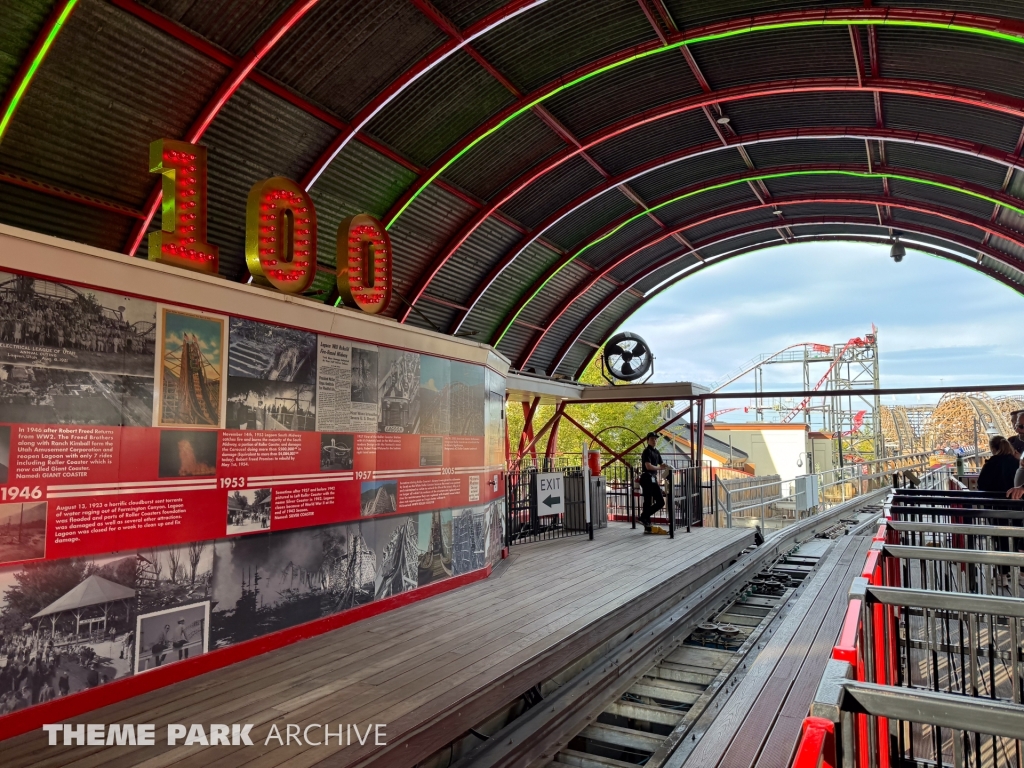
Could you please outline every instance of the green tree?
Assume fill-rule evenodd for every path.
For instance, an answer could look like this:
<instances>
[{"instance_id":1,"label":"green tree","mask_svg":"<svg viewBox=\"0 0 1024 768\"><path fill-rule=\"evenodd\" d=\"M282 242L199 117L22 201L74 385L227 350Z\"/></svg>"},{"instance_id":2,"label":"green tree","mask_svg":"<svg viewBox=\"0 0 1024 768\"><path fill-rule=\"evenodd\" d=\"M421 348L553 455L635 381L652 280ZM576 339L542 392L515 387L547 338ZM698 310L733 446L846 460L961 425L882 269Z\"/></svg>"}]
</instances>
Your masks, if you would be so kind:
<instances>
[{"instance_id":1,"label":"green tree","mask_svg":"<svg viewBox=\"0 0 1024 768\"><path fill-rule=\"evenodd\" d=\"M663 409L673 404L669 402L632 402L567 405L566 412L593 434L597 435L604 443L617 452L625 449L661 424ZM606 452L588 438L574 424L562 418L559 428L556 450L559 454L577 456L581 454L582 442L586 438L589 447ZM522 404L509 402L507 406L508 435L511 455L515 456L525 422ZM586 385L609 386L601 374L600 356L595 356L578 381ZM533 420L534 433L544 426L555 410L555 406L539 406ZM544 453L549 435L545 434L537 443L538 454ZM642 446L634 450L638 457ZM625 384L617 381L616 386Z\"/></svg>"}]
</instances>

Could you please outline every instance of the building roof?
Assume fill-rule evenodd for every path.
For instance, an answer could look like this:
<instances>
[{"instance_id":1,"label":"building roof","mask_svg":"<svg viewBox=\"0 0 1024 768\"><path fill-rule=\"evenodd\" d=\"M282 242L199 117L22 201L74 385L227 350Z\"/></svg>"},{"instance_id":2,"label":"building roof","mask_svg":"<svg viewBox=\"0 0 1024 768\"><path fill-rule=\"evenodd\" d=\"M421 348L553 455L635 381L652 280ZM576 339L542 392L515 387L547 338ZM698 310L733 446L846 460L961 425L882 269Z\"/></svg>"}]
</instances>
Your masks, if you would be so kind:
<instances>
[{"instance_id":1,"label":"building roof","mask_svg":"<svg viewBox=\"0 0 1024 768\"><path fill-rule=\"evenodd\" d=\"M612 331L659 291L692 274L748 251L790 242L834 240L886 243L897 233L907 243L1024 290L1024 213L1021 151L1024 141L1024 0L990 3L929 0L904 4L745 0L697 3L680 0L295 0L55 0L23 0L1 12L5 34L0 37L0 222L138 256L159 205L159 179L148 171L148 144L159 137L201 142L209 149L209 239L220 247L222 276L243 281L246 196L254 182L278 174L308 186L320 216L317 297L327 297L335 262L334 232L345 216L366 211L384 220L394 242L396 298L387 312L401 321L491 342L519 369L575 377Z\"/></svg>"},{"instance_id":2,"label":"building roof","mask_svg":"<svg viewBox=\"0 0 1024 768\"><path fill-rule=\"evenodd\" d=\"M84 580L71 590L32 617L34 619L69 611L73 611L92 606L123 600L135 598L135 590L113 582L94 574Z\"/></svg>"}]
</instances>

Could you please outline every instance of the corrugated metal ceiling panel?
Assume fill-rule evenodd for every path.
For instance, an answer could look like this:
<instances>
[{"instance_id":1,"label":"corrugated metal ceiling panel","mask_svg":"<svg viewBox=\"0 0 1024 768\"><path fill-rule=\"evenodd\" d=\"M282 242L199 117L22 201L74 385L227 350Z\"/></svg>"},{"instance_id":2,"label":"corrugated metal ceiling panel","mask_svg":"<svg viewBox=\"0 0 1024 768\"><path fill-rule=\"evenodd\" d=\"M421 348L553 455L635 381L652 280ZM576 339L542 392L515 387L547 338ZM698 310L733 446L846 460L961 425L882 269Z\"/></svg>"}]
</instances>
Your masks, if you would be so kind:
<instances>
[{"instance_id":1,"label":"corrugated metal ceiling panel","mask_svg":"<svg viewBox=\"0 0 1024 768\"><path fill-rule=\"evenodd\" d=\"M5 224L113 251L120 250L135 220L127 217L94 209L7 184L0 184L0 220Z\"/></svg>"},{"instance_id":2,"label":"corrugated metal ceiling panel","mask_svg":"<svg viewBox=\"0 0 1024 768\"><path fill-rule=\"evenodd\" d=\"M951 232L969 240L980 242L984 233L978 229L937 217L896 208L891 208L894 223L898 226L902 222L909 224L920 224L932 229Z\"/></svg>"},{"instance_id":3,"label":"corrugated metal ceiling panel","mask_svg":"<svg viewBox=\"0 0 1024 768\"><path fill-rule=\"evenodd\" d=\"M554 357L565 342L591 311L595 307L611 293L623 290L604 282L594 288L587 296L574 303L559 320L538 346L537 351L531 356L530 364L538 364L546 371L550 370Z\"/></svg>"},{"instance_id":4,"label":"corrugated metal ceiling panel","mask_svg":"<svg viewBox=\"0 0 1024 768\"><path fill-rule=\"evenodd\" d=\"M933 148L895 142L886 142L885 148L888 165L898 168L916 169L944 175L985 186L996 190L1000 189L1006 173L1006 167L983 159Z\"/></svg>"},{"instance_id":5,"label":"corrugated metal ceiling panel","mask_svg":"<svg viewBox=\"0 0 1024 768\"><path fill-rule=\"evenodd\" d=\"M211 95L226 71L219 65L102 0L82 0L53 44L43 66L39 69L0 146L0 164L34 178L137 207L141 206L157 178L148 172L148 146L155 139L180 136ZM188 77L168 75L187 71Z\"/></svg>"},{"instance_id":6,"label":"corrugated metal ceiling panel","mask_svg":"<svg viewBox=\"0 0 1024 768\"><path fill-rule=\"evenodd\" d=\"M291 4L292 0L141 0L142 3L237 56L245 54L258 39Z\"/></svg>"},{"instance_id":7,"label":"corrugated metal ceiling panel","mask_svg":"<svg viewBox=\"0 0 1024 768\"><path fill-rule=\"evenodd\" d=\"M465 202L435 186L429 186L408 208L389 230L394 250L393 269L394 289L404 295L416 281L420 273L430 262L435 254L453 235L473 210ZM403 307L401 302L393 301L388 313L398 313Z\"/></svg>"},{"instance_id":8,"label":"corrugated metal ceiling panel","mask_svg":"<svg viewBox=\"0 0 1024 768\"><path fill-rule=\"evenodd\" d=\"M873 100L871 94L853 93L802 93L749 99L729 103L724 110L731 119L731 126L742 135L773 129L808 127L873 127L875 123Z\"/></svg>"},{"instance_id":9,"label":"corrugated metal ceiling panel","mask_svg":"<svg viewBox=\"0 0 1024 768\"><path fill-rule=\"evenodd\" d=\"M21 65L22 60L31 48L39 32L42 28L53 5L53 0L7 0L3 7L4 22L0 27L0 93L6 92Z\"/></svg>"},{"instance_id":10,"label":"corrugated metal ceiling panel","mask_svg":"<svg viewBox=\"0 0 1024 768\"><path fill-rule=\"evenodd\" d=\"M428 300L420 300L405 323L427 329L444 331L449 328L458 312L454 309L437 304ZM423 315L430 319L429 323L424 319Z\"/></svg>"},{"instance_id":11,"label":"corrugated metal ceiling panel","mask_svg":"<svg viewBox=\"0 0 1024 768\"><path fill-rule=\"evenodd\" d=\"M647 215L631 223L610 237L584 252L581 257L589 264L594 267L601 267L620 255L634 248L643 241L661 232L661 228Z\"/></svg>"},{"instance_id":12,"label":"corrugated metal ceiling panel","mask_svg":"<svg viewBox=\"0 0 1024 768\"><path fill-rule=\"evenodd\" d=\"M617 188L612 188L598 197L567 216L555 225L545 234L546 238L567 250L576 246L608 223L638 211L637 205Z\"/></svg>"},{"instance_id":13,"label":"corrugated metal ceiling panel","mask_svg":"<svg viewBox=\"0 0 1024 768\"><path fill-rule=\"evenodd\" d=\"M454 54L403 92L367 125L366 132L406 156L424 165L428 165L479 124L514 100L514 96L467 54L461 51Z\"/></svg>"},{"instance_id":14,"label":"corrugated metal ceiling panel","mask_svg":"<svg viewBox=\"0 0 1024 768\"><path fill-rule=\"evenodd\" d=\"M799 0L717 0L706 3L695 3L688 0L665 0L665 5L675 20L679 29L688 29L696 26L710 24L727 19L802 9L806 7L806 3ZM827 0L814 3L816 7L824 8L833 7L848 7L850 3L845 3L840 0Z\"/></svg>"},{"instance_id":15,"label":"corrugated metal ceiling panel","mask_svg":"<svg viewBox=\"0 0 1024 768\"><path fill-rule=\"evenodd\" d=\"M533 184L502 207L502 211L515 220L530 228L534 228L551 214L587 190L594 188L603 181L603 177L586 161L578 157L574 157Z\"/></svg>"},{"instance_id":16,"label":"corrugated metal ceiling panel","mask_svg":"<svg viewBox=\"0 0 1024 768\"><path fill-rule=\"evenodd\" d=\"M489 339L502 319L506 317L513 307L517 298L527 286L532 285L559 256L544 246L534 243L529 246L494 282L491 287L483 296L467 319L463 327L482 331L480 338Z\"/></svg>"},{"instance_id":17,"label":"corrugated metal ceiling panel","mask_svg":"<svg viewBox=\"0 0 1024 768\"><path fill-rule=\"evenodd\" d=\"M884 191L882 180L876 177L861 177L838 174L783 176L769 179L764 182L773 196L781 199L790 198L812 197L816 195L882 195Z\"/></svg>"},{"instance_id":18,"label":"corrugated metal ceiling panel","mask_svg":"<svg viewBox=\"0 0 1024 768\"><path fill-rule=\"evenodd\" d=\"M993 204L957 191L931 186L896 180L890 180L889 184L891 192L894 197L923 202L930 203L960 211L976 217L983 221L987 221L994 209Z\"/></svg>"},{"instance_id":19,"label":"corrugated metal ceiling panel","mask_svg":"<svg viewBox=\"0 0 1024 768\"><path fill-rule=\"evenodd\" d=\"M434 0L433 5L447 18L458 27L463 30L480 19L504 6L507 0Z\"/></svg>"},{"instance_id":20,"label":"corrugated metal ceiling panel","mask_svg":"<svg viewBox=\"0 0 1024 768\"><path fill-rule=\"evenodd\" d=\"M712 214L716 210L729 206L744 204L757 204L758 200L748 185L743 183L703 192L658 209L659 219L669 226L675 227L697 218Z\"/></svg>"},{"instance_id":21,"label":"corrugated metal ceiling panel","mask_svg":"<svg viewBox=\"0 0 1024 768\"><path fill-rule=\"evenodd\" d=\"M332 0L318 3L275 48L260 65L261 70L347 120L404 71L446 40L446 36L407 0Z\"/></svg>"},{"instance_id":22,"label":"corrugated metal ceiling panel","mask_svg":"<svg viewBox=\"0 0 1024 768\"><path fill-rule=\"evenodd\" d=\"M817 204L787 205L783 209L787 223L802 218L816 218L833 217L837 218L856 217L872 220L877 220L877 210L875 206L865 205L815 203Z\"/></svg>"},{"instance_id":23,"label":"corrugated metal ceiling panel","mask_svg":"<svg viewBox=\"0 0 1024 768\"><path fill-rule=\"evenodd\" d=\"M343 219L358 213L368 213L379 217L384 215L416 176L409 170L358 142L350 142L328 167L312 189L310 194L317 208L318 218L318 262L334 266L336 258L336 241L337 229Z\"/></svg>"},{"instance_id":24,"label":"corrugated metal ceiling panel","mask_svg":"<svg viewBox=\"0 0 1024 768\"><path fill-rule=\"evenodd\" d=\"M886 94L881 97L886 127L964 138L1007 151L1012 151L1021 132L1021 120L1008 115L949 102L899 95Z\"/></svg>"},{"instance_id":25,"label":"corrugated metal ceiling panel","mask_svg":"<svg viewBox=\"0 0 1024 768\"><path fill-rule=\"evenodd\" d=\"M483 199L489 199L526 172L557 152L566 148L566 143L546 124L532 113L526 112L476 145L443 174L443 178Z\"/></svg>"},{"instance_id":26,"label":"corrugated metal ceiling panel","mask_svg":"<svg viewBox=\"0 0 1024 768\"><path fill-rule=\"evenodd\" d=\"M705 224L687 229L685 234L688 240L699 248L702 242L714 238L724 233L749 226L753 226L761 224L772 225L778 221L778 217L774 215L770 209L759 209L716 219Z\"/></svg>"},{"instance_id":27,"label":"corrugated metal ceiling panel","mask_svg":"<svg viewBox=\"0 0 1024 768\"><path fill-rule=\"evenodd\" d=\"M431 285L431 292L461 304L467 302L478 286L501 256L508 252L521 238L520 233L504 224L493 219L488 219L467 240L441 270Z\"/></svg>"},{"instance_id":28,"label":"corrugated metal ceiling panel","mask_svg":"<svg viewBox=\"0 0 1024 768\"><path fill-rule=\"evenodd\" d=\"M818 139L814 140L801 140L769 142L747 146L747 151L756 168L762 169L783 165L823 164L827 163L842 164L862 164L867 171L867 150L864 141L857 139Z\"/></svg>"},{"instance_id":29,"label":"corrugated metal ceiling panel","mask_svg":"<svg viewBox=\"0 0 1024 768\"><path fill-rule=\"evenodd\" d=\"M649 248L645 249L614 270L610 276L615 280L628 284L634 277L645 269L665 259L683 255L690 251L689 247L684 246L674 239L669 239Z\"/></svg>"},{"instance_id":30,"label":"corrugated metal ceiling panel","mask_svg":"<svg viewBox=\"0 0 1024 768\"><path fill-rule=\"evenodd\" d=\"M691 257L687 258L667 264L639 282L634 287L639 291L645 295L659 286L664 282L695 266L696 260Z\"/></svg>"},{"instance_id":31,"label":"corrugated metal ceiling panel","mask_svg":"<svg viewBox=\"0 0 1024 768\"><path fill-rule=\"evenodd\" d=\"M717 137L702 110L690 110L652 123L648 123L596 146L590 150L591 156L609 173L617 176L647 162L655 160L688 147L697 146L717 141Z\"/></svg>"},{"instance_id":32,"label":"corrugated metal ceiling panel","mask_svg":"<svg viewBox=\"0 0 1024 768\"><path fill-rule=\"evenodd\" d=\"M585 283L593 276L591 272L576 264L570 264L550 280L543 290L539 292L520 314L519 319L529 323L542 326L546 325L549 318L572 300Z\"/></svg>"},{"instance_id":33,"label":"corrugated metal ceiling panel","mask_svg":"<svg viewBox=\"0 0 1024 768\"><path fill-rule=\"evenodd\" d=\"M880 57L882 77L931 81L1003 93L1018 97L1024 96L1024 76L1020 68L1021 54L1020 45L972 34L946 30L899 28L882 27L877 29L878 45L883 53Z\"/></svg>"},{"instance_id":34,"label":"corrugated metal ceiling panel","mask_svg":"<svg viewBox=\"0 0 1024 768\"><path fill-rule=\"evenodd\" d=\"M682 55L676 51L667 51L637 60L596 76L549 99L545 104L557 118L579 137L588 135L620 120L656 107L700 94L701 89Z\"/></svg>"},{"instance_id":35,"label":"corrugated metal ceiling panel","mask_svg":"<svg viewBox=\"0 0 1024 768\"><path fill-rule=\"evenodd\" d=\"M735 148L724 148L720 151L681 161L651 172L630 183L631 187L644 199L649 203L653 203L686 188L724 176L743 173L747 170L740 154Z\"/></svg>"},{"instance_id":36,"label":"corrugated metal ceiling panel","mask_svg":"<svg viewBox=\"0 0 1024 768\"><path fill-rule=\"evenodd\" d=\"M634 0L603 0L599 2L549 2L500 26L477 41L475 48L524 92L529 92L552 80L593 60L654 38L654 33L639 6Z\"/></svg>"},{"instance_id":37,"label":"corrugated metal ceiling panel","mask_svg":"<svg viewBox=\"0 0 1024 768\"><path fill-rule=\"evenodd\" d=\"M844 27L805 27L797 29L786 29L758 32L689 46L705 77L714 90L751 83L807 77L854 77L856 72L848 29Z\"/></svg>"},{"instance_id":38,"label":"corrugated metal ceiling panel","mask_svg":"<svg viewBox=\"0 0 1024 768\"><path fill-rule=\"evenodd\" d=\"M1024 3L1020 0L972 0L970 7L972 12L997 17L1001 16L1020 19L1024 19ZM924 8L957 11L964 11L964 5L963 0L901 0L889 4L896 7Z\"/></svg>"}]
</instances>

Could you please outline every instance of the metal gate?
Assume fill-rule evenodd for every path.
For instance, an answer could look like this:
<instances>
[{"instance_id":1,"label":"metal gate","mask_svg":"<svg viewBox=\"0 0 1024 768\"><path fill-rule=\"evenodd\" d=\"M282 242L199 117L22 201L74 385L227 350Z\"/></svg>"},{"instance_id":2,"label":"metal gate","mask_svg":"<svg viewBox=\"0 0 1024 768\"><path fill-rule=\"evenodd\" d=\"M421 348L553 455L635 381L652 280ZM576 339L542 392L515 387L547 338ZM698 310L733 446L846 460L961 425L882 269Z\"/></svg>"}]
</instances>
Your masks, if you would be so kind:
<instances>
[{"instance_id":1,"label":"metal gate","mask_svg":"<svg viewBox=\"0 0 1024 768\"><path fill-rule=\"evenodd\" d=\"M565 466L548 471L559 471L563 474L564 512L559 514L546 514L539 508L536 490L536 478L538 471L536 467L525 467L506 473L506 544L510 545L553 539L589 533L586 520L583 470L578 466Z\"/></svg>"},{"instance_id":2,"label":"metal gate","mask_svg":"<svg viewBox=\"0 0 1024 768\"><path fill-rule=\"evenodd\" d=\"M674 536L675 530L683 528L689 533L692 527L703 527L703 474L702 467L674 468L668 471L670 479L666 482L667 490L666 506L669 511L669 528L670 536Z\"/></svg>"},{"instance_id":3,"label":"metal gate","mask_svg":"<svg viewBox=\"0 0 1024 768\"><path fill-rule=\"evenodd\" d=\"M607 513L609 521L629 522L635 527L642 500L638 485L634 482L637 476L635 468L619 462L615 462L604 468L603 473L606 479L606 493Z\"/></svg>"}]
</instances>

